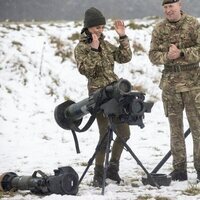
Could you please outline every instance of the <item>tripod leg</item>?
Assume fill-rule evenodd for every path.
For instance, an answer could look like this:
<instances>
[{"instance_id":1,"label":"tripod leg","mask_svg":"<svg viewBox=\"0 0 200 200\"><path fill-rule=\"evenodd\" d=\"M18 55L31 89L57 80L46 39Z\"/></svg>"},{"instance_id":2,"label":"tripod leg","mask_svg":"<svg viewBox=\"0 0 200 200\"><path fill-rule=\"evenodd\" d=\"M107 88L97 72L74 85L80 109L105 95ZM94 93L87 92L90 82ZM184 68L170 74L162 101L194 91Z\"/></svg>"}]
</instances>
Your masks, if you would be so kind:
<instances>
[{"instance_id":1,"label":"tripod leg","mask_svg":"<svg viewBox=\"0 0 200 200\"><path fill-rule=\"evenodd\" d=\"M151 173L157 173L158 171L164 164L169 158L171 155L171 149L163 158L152 171ZM185 139L190 133L191 131L189 127L185 133L184 134Z\"/></svg>"},{"instance_id":2,"label":"tripod leg","mask_svg":"<svg viewBox=\"0 0 200 200\"><path fill-rule=\"evenodd\" d=\"M146 169L141 162L133 152L132 150L128 145L124 139L117 134L115 129L113 124L112 126L115 133L119 138L123 144L132 156L136 161L139 166L143 169L147 176L157 188L161 188L160 187L152 177L151 175Z\"/></svg>"},{"instance_id":3,"label":"tripod leg","mask_svg":"<svg viewBox=\"0 0 200 200\"><path fill-rule=\"evenodd\" d=\"M107 171L108 167L109 157L110 146L113 134L112 131L112 130L109 126L108 131L108 139L106 147L106 155L105 160L104 171L103 178L102 193L100 194L104 195L106 180Z\"/></svg>"},{"instance_id":4,"label":"tripod leg","mask_svg":"<svg viewBox=\"0 0 200 200\"><path fill-rule=\"evenodd\" d=\"M158 188L160 188L160 187L152 177L151 175L146 169L141 162L133 152L131 149L124 140L121 136L117 135L119 137L123 144L132 156L136 161L139 166L143 169L147 176L150 180L151 181L152 181L154 185Z\"/></svg>"},{"instance_id":5,"label":"tripod leg","mask_svg":"<svg viewBox=\"0 0 200 200\"><path fill-rule=\"evenodd\" d=\"M94 153L90 159L89 158L88 164L81 177L79 180L79 185L83 179L89 168L92 164L96 156L96 155L100 148L107 136L107 134L105 134L101 140L97 145Z\"/></svg>"}]
</instances>

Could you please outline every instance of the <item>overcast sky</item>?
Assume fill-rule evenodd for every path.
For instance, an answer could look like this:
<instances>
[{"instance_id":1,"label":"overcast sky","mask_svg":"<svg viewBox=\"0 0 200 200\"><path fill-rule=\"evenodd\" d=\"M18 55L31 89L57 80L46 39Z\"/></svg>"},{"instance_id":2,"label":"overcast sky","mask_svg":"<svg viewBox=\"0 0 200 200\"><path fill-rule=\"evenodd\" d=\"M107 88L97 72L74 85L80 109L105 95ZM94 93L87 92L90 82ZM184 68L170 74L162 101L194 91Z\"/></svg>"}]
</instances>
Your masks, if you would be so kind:
<instances>
[{"instance_id":1,"label":"overcast sky","mask_svg":"<svg viewBox=\"0 0 200 200\"><path fill-rule=\"evenodd\" d=\"M135 0L103 0L99 1L91 0L33 0L0 0L0 20L2 21L6 19L13 21L34 20L40 21L55 20L65 20L69 21L74 20L81 20L83 17L86 9L92 6L96 7L102 11L106 18L119 18L126 19L141 18L151 16L162 16L162 5L161 7L162 0L145 0L141 1ZM183 0L184 10L193 15L199 16L200 0Z\"/></svg>"}]
</instances>

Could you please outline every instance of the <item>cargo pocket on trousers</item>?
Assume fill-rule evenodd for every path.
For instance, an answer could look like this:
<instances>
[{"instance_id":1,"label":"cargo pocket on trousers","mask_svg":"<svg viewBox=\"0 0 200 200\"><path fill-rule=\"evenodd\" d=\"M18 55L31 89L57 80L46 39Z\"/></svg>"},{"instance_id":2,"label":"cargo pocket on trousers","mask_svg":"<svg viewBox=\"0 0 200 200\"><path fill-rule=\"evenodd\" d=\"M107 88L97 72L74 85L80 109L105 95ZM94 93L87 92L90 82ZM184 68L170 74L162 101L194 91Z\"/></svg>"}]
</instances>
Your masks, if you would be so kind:
<instances>
[{"instance_id":1,"label":"cargo pocket on trousers","mask_svg":"<svg viewBox=\"0 0 200 200\"><path fill-rule=\"evenodd\" d=\"M200 116L200 90L195 97L195 103L197 110L197 111Z\"/></svg>"}]
</instances>

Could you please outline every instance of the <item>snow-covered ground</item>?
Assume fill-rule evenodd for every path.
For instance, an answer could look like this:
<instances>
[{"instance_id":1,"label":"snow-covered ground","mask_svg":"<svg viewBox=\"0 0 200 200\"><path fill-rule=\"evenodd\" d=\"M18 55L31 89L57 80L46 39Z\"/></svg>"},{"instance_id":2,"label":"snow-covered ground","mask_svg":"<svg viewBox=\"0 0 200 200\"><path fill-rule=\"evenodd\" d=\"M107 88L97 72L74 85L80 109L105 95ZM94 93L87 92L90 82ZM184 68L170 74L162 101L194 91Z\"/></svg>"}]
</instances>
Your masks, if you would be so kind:
<instances>
[{"instance_id":1,"label":"snow-covered ground","mask_svg":"<svg viewBox=\"0 0 200 200\"><path fill-rule=\"evenodd\" d=\"M74 168L80 178L86 167L89 160L93 154L98 141L98 129L95 121L87 132L77 133L81 154L76 153L73 137L71 131L60 128L54 120L54 111L55 107L69 98L77 102L87 98L87 82L85 77L79 74L73 56L73 50L78 41L76 36L81 30L82 26L81 22L62 22L64 23L16 24L1 24L0 29L0 151L0 174L7 172L14 172L21 176L31 176L34 171L41 170L49 175L53 175L53 170L63 166L70 166ZM130 39L133 55L131 62L121 65L116 63L115 70L119 77L129 80L135 89L146 93L146 101L155 101L151 113L146 113L144 121L145 126L142 130L137 126L131 126L131 137L128 144L147 170L151 172L169 150L169 131L168 122L164 115L161 99L161 92L158 86L161 74L162 67L153 66L148 59L148 53L152 28L157 21L146 19L131 21L126 21L127 28L126 32ZM145 173L128 151L123 152L120 165L120 175L125 181L119 185L109 180L103 196L100 188L95 188L91 186L94 164L89 169L80 185L76 196L66 195L62 196L54 194L45 196L34 195L29 190L12 193L0 193L0 199L24 200L35 199L53 200L58 199L92 199L121 200L126 199L135 200L151 199L162 200L193 200L200 199L200 194L191 194L187 189L200 190L196 182L196 175L193 165L191 134L187 139L188 169L189 180L182 182L171 182L170 186L158 188L142 184L141 179ZM105 30L106 39L116 45L117 34L111 27L113 23L110 19ZM158 172L169 174L172 170L170 158ZM185 116L185 131L189 127ZM84 116L84 122L90 117L90 114ZM130 28L135 24L139 25L137 29Z\"/></svg>"}]
</instances>

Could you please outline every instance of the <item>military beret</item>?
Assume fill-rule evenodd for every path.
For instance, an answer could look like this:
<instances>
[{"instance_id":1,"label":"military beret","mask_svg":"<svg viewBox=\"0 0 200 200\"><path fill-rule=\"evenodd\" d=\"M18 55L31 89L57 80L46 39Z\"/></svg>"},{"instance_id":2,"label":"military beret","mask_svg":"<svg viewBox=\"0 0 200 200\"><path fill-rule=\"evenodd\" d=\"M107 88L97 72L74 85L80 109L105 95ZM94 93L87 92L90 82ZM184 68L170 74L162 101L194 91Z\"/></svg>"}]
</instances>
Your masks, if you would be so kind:
<instances>
[{"instance_id":1,"label":"military beret","mask_svg":"<svg viewBox=\"0 0 200 200\"><path fill-rule=\"evenodd\" d=\"M166 4L169 4L179 2L179 0L163 0L162 6Z\"/></svg>"}]
</instances>

